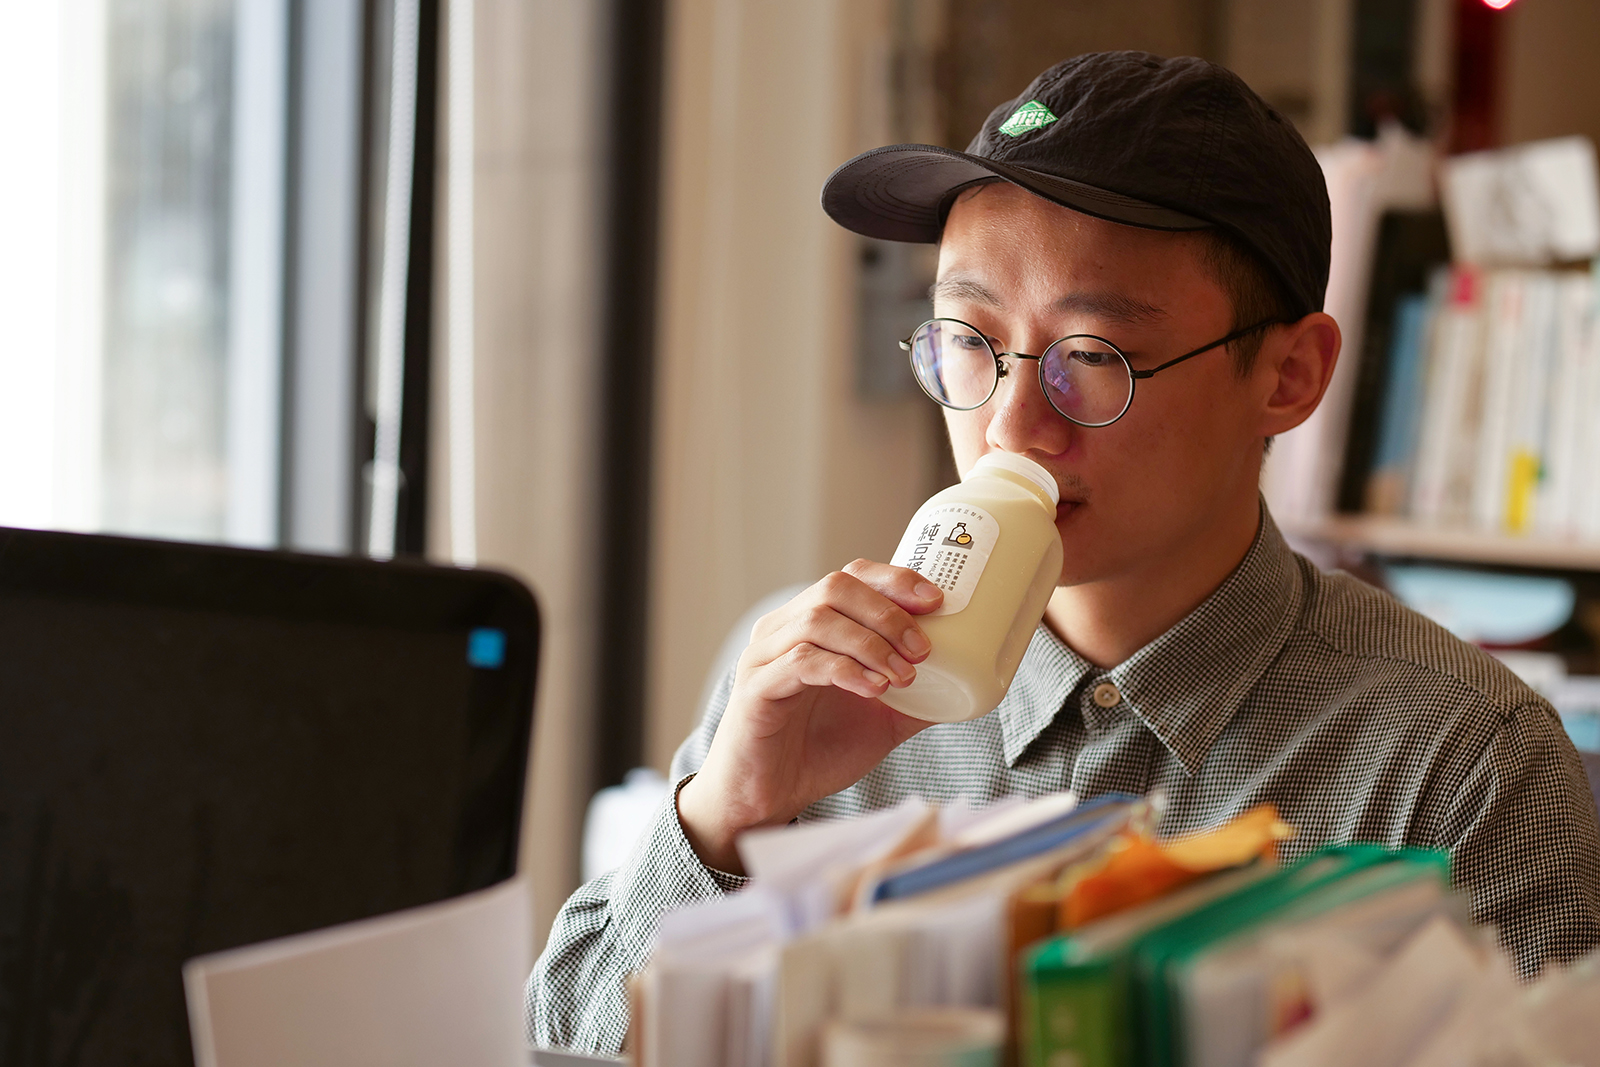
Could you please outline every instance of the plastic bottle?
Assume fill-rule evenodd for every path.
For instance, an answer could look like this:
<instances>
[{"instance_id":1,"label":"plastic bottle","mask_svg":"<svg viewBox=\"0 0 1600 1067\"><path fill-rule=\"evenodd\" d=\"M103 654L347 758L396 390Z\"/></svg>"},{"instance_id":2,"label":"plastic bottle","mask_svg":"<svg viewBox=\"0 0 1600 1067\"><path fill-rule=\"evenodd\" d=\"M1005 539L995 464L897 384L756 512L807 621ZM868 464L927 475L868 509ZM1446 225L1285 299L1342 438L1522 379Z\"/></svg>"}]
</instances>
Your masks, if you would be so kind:
<instances>
[{"instance_id":1,"label":"plastic bottle","mask_svg":"<svg viewBox=\"0 0 1600 1067\"><path fill-rule=\"evenodd\" d=\"M906 714L935 723L974 719L994 709L1006 693L1060 576L1063 554L1054 517L1060 494L1053 476L1036 462L1015 454L996 452L981 456L961 482L933 496L916 512L891 562L917 571L946 593L941 608L917 619L933 646L908 688L887 690L882 702Z\"/></svg>"}]
</instances>

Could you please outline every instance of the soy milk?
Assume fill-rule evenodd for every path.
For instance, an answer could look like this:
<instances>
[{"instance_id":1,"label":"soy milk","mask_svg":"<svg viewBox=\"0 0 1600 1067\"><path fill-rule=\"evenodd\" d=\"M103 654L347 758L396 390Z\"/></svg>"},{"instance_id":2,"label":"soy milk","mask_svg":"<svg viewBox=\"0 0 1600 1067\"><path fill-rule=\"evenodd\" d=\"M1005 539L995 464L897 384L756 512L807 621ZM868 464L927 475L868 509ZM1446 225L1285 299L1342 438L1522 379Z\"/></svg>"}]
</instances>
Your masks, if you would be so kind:
<instances>
[{"instance_id":1,"label":"soy milk","mask_svg":"<svg viewBox=\"0 0 1600 1067\"><path fill-rule=\"evenodd\" d=\"M917 619L933 646L910 687L888 690L881 700L893 709L930 722L954 722L977 718L996 707L1007 691L1058 580L1064 558L1054 520L1059 494L1054 478L1043 467L1020 455L993 452L979 458L962 482L931 497L914 516L891 562L917 571L945 592L940 609Z\"/></svg>"}]
</instances>

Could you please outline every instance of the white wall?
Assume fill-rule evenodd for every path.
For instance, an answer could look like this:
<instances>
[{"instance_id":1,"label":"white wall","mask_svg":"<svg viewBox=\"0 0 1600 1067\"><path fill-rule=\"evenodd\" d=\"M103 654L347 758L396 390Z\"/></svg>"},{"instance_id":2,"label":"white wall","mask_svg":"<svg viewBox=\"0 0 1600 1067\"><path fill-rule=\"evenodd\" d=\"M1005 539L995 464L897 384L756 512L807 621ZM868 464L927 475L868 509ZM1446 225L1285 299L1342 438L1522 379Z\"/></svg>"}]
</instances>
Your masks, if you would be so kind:
<instances>
[{"instance_id":1,"label":"white wall","mask_svg":"<svg viewBox=\"0 0 1600 1067\"><path fill-rule=\"evenodd\" d=\"M886 558L913 510L929 492L934 460L932 406L920 398L865 403L854 396L856 239L832 223L819 208L820 185L833 168L858 150L882 144L889 9L887 0L809 0L805 3L681 0L669 5L658 396L653 460L655 470L647 743L650 762L661 768L699 715L698 698L708 664L731 624L755 599L787 583L814 579L858 556Z\"/></svg>"},{"instance_id":2,"label":"white wall","mask_svg":"<svg viewBox=\"0 0 1600 1067\"><path fill-rule=\"evenodd\" d=\"M531 586L539 600L543 629L533 757L523 837L522 866L532 874L538 935L541 939L556 911L577 883L578 832L589 779L597 592L595 559L598 329L601 169L598 141L604 134L593 113L602 57L599 6L556 0L476 0L476 435L476 530L479 565L509 571ZM447 322L443 284L437 287L433 440L430 473L429 556L444 562L451 558L448 479ZM440 181L448 168L446 131L441 127Z\"/></svg>"}]
</instances>

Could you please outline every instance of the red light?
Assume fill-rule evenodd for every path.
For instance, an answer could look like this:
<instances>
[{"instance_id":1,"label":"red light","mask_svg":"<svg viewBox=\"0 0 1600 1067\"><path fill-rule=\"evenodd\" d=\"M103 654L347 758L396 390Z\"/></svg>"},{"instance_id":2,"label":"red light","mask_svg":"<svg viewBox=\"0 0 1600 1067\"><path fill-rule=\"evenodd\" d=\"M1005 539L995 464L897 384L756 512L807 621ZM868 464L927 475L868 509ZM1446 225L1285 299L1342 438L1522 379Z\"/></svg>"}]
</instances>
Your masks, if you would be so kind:
<instances>
[{"instance_id":1,"label":"red light","mask_svg":"<svg viewBox=\"0 0 1600 1067\"><path fill-rule=\"evenodd\" d=\"M1482 0L1486 5L1492 9L1497 10L1503 10L1509 7L1516 0Z\"/></svg>"}]
</instances>

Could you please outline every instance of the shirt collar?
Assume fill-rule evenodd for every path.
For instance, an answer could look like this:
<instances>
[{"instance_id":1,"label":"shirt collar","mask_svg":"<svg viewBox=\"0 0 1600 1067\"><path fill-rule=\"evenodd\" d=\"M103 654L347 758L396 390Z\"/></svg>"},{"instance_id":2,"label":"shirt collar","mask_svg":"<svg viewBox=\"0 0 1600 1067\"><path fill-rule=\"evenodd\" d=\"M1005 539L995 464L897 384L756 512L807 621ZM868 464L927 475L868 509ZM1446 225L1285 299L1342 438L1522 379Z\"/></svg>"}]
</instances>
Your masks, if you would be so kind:
<instances>
[{"instance_id":1,"label":"shirt collar","mask_svg":"<svg viewBox=\"0 0 1600 1067\"><path fill-rule=\"evenodd\" d=\"M1000 718L1004 756L1008 765L1013 766L1027 748L1060 712L1066 699L1095 668L1074 652L1041 623L1035 631L1012 685L996 710Z\"/></svg>"},{"instance_id":2,"label":"shirt collar","mask_svg":"<svg viewBox=\"0 0 1600 1067\"><path fill-rule=\"evenodd\" d=\"M1242 561L1222 584L1184 619L1106 673L1117 686L1125 702L1191 775L1199 769L1212 745L1286 642L1305 595L1297 561L1263 504L1257 536ZM999 708L1006 761L1012 765L1061 710L1066 700L1096 669L1042 626L1036 632L1012 686Z\"/></svg>"}]
</instances>

